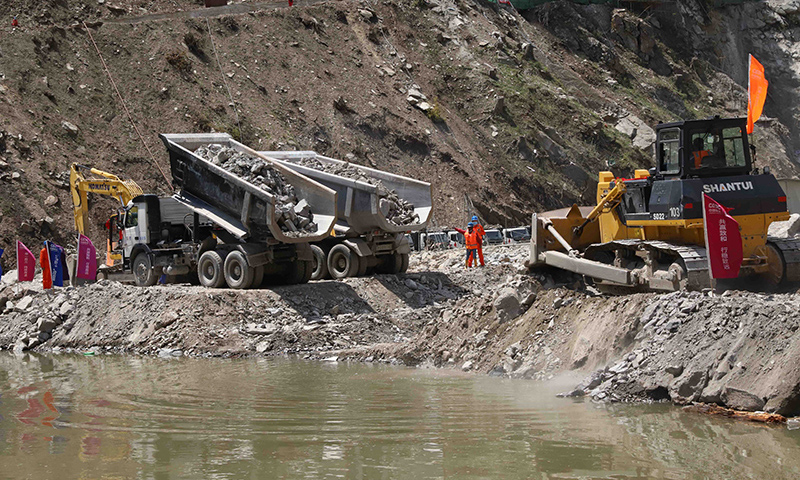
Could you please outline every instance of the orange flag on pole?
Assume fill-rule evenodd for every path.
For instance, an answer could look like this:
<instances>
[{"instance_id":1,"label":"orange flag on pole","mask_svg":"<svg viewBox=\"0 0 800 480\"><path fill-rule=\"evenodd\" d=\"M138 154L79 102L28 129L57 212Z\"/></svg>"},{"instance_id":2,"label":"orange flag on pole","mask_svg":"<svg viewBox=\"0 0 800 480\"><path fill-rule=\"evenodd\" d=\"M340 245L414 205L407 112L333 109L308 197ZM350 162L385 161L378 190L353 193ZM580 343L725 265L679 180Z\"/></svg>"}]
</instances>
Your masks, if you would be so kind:
<instances>
[{"instance_id":1,"label":"orange flag on pole","mask_svg":"<svg viewBox=\"0 0 800 480\"><path fill-rule=\"evenodd\" d=\"M748 106L747 125L747 133L751 134L754 128L754 124L761 116L766 98L768 83L765 77L764 67L754 56L750 55L749 60Z\"/></svg>"}]
</instances>

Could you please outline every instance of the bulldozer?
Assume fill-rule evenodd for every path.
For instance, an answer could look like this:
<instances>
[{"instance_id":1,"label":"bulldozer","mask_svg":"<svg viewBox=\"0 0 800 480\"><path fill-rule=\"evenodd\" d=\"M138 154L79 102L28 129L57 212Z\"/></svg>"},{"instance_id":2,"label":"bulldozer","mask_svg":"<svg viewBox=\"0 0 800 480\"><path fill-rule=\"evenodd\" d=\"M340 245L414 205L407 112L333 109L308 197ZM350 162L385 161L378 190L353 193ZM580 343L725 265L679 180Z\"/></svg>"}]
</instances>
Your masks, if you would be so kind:
<instances>
[{"instance_id":1,"label":"bulldozer","mask_svg":"<svg viewBox=\"0 0 800 480\"><path fill-rule=\"evenodd\" d=\"M616 178L611 171L599 172L596 206L566 208L532 215L529 268L547 265L580 274L601 286L622 287L646 291L698 290L710 286L704 234L703 201L704 193L727 208L740 227L744 257L739 277L754 275L773 285L800 280L800 240L767 237L770 223L789 219L785 193L768 168L753 168L755 149L749 145L745 118L723 118L717 117L658 124L656 128L656 167L634 171L634 178Z\"/></svg>"},{"instance_id":2,"label":"bulldozer","mask_svg":"<svg viewBox=\"0 0 800 480\"><path fill-rule=\"evenodd\" d=\"M123 207L136 197L143 194L141 187L134 180L123 180L113 174L101 170L74 163L70 166L70 188L73 201L73 210L75 227L79 234L85 234L86 226L88 222L88 193L111 196L118 199ZM122 255L118 248L119 237L117 226L118 215L114 214L106 224L108 232L107 242L106 265L111 267L122 262ZM87 178L84 172L93 175Z\"/></svg>"}]
</instances>

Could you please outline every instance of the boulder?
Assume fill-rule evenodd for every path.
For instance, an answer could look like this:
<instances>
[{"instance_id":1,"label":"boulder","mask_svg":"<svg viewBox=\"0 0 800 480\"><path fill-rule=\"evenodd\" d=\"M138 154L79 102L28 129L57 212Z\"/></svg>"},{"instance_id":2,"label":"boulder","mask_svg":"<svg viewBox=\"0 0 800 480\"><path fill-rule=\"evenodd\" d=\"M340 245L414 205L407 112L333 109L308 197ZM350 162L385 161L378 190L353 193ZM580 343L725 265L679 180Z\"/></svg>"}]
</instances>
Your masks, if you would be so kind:
<instances>
[{"instance_id":1,"label":"boulder","mask_svg":"<svg viewBox=\"0 0 800 480\"><path fill-rule=\"evenodd\" d=\"M725 404L727 406L736 410L757 411L763 410L765 405L765 401L752 393L738 389L729 387L725 387L722 393L721 399Z\"/></svg>"},{"instance_id":2,"label":"boulder","mask_svg":"<svg viewBox=\"0 0 800 480\"><path fill-rule=\"evenodd\" d=\"M76 136L79 132L79 128L75 125L67 121L62 121L62 127L69 135Z\"/></svg>"},{"instance_id":3,"label":"boulder","mask_svg":"<svg viewBox=\"0 0 800 480\"><path fill-rule=\"evenodd\" d=\"M520 314L521 306L515 290L511 288L504 288L499 293L494 302L494 306L497 317L499 321L504 322L515 318Z\"/></svg>"},{"instance_id":4,"label":"boulder","mask_svg":"<svg viewBox=\"0 0 800 480\"><path fill-rule=\"evenodd\" d=\"M633 114L629 114L621 118L615 126L617 130L630 138L634 146L644 150L651 151L656 139L655 131L647 125L647 123Z\"/></svg>"},{"instance_id":5,"label":"boulder","mask_svg":"<svg viewBox=\"0 0 800 480\"><path fill-rule=\"evenodd\" d=\"M37 322L37 327L40 332L50 332L58 325L55 321L49 318L42 318Z\"/></svg>"},{"instance_id":6,"label":"boulder","mask_svg":"<svg viewBox=\"0 0 800 480\"><path fill-rule=\"evenodd\" d=\"M778 222L771 223L768 230L768 235L783 238L793 237L800 232L800 214L792 213L789 220Z\"/></svg>"},{"instance_id":7,"label":"boulder","mask_svg":"<svg viewBox=\"0 0 800 480\"><path fill-rule=\"evenodd\" d=\"M15 306L17 310L21 312L25 312L31 305L33 301L33 297L26 295L17 302Z\"/></svg>"}]
</instances>

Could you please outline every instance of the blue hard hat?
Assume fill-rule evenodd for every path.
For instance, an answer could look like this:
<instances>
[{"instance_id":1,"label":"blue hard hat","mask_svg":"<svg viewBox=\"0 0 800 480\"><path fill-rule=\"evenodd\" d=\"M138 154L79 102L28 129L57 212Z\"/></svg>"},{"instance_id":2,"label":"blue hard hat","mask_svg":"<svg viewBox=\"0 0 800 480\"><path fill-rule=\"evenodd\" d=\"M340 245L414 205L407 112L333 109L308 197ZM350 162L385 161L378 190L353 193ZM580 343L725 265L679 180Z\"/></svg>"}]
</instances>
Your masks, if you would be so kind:
<instances>
[{"instance_id":1,"label":"blue hard hat","mask_svg":"<svg viewBox=\"0 0 800 480\"><path fill-rule=\"evenodd\" d=\"M469 227L473 227L475 224L472 222L470 222L466 225Z\"/></svg>"},{"instance_id":2,"label":"blue hard hat","mask_svg":"<svg viewBox=\"0 0 800 480\"><path fill-rule=\"evenodd\" d=\"M478 222L479 219L478 219L477 215L473 215L472 219L474 222Z\"/></svg>"}]
</instances>

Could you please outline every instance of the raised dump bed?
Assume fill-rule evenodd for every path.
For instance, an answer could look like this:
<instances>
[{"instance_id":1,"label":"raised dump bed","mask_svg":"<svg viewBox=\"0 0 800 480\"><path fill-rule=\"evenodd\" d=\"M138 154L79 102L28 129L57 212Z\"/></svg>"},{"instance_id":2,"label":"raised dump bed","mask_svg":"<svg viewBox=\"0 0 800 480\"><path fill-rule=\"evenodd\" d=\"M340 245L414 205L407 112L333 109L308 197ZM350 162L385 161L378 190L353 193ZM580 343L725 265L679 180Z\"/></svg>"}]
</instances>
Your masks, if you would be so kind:
<instances>
[{"instance_id":1,"label":"raised dump bed","mask_svg":"<svg viewBox=\"0 0 800 480\"><path fill-rule=\"evenodd\" d=\"M264 156L278 160L283 165L336 191L338 196L337 213L337 232L362 234L377 230L394 233L421 230L427 225L432 209L432 187L429 183L350 163L320 155L312 151L261 151ZM413 205L414 220L410 222L395 222L387 218L387 210L381 208L381 195L379 182L389 191L393 191L401 199ZM331 173L337 170L355 170L366 178L366 182L353 177ZM323 168L313 168L313 161L319 162Z\"/></svg>"},{"instance_id":2,"label":"raised dump bed","mask_svg":"<svg viewBox=\"0 0 800 480\"><path fill-rule=\"evenodd\" d=\"M218 211L219 220L234 227L234 235L239 238L247 238L253 241L267 241L271 238L283 243L302 243L322 240L330 234L336 220L336 192L282 164L266 157L233 139L229 134L160 134L169 153L173 181L180 189L180 197L184 197L189 204L198 199ZM280 211L286 202L265 190L218 165L195 154L198 148L215 144L226 147L264 161L281 174L292 187L299 201L305 201L309 206L316 228L309 232L285 230L279 225Z\"/></svg>"},{"instance_id":3,"label":"raised dump bed","mask_svg":"<svg viewBox=\"0 0 800 480\"><path fill-rule=\"evenodd\" d=\"M338 200L336 207L338 219L335 228L335 236L314 243L317 262L313 278L325 278L329 275L335 278L363 275L371 270L389 273L403 272L407 269L409 246L404 233L423 229L427 226L432 210L432 187L429 183L323 156L311 151L262 151L261 154L336 191Z\"/></svg>"}]
</instances>

